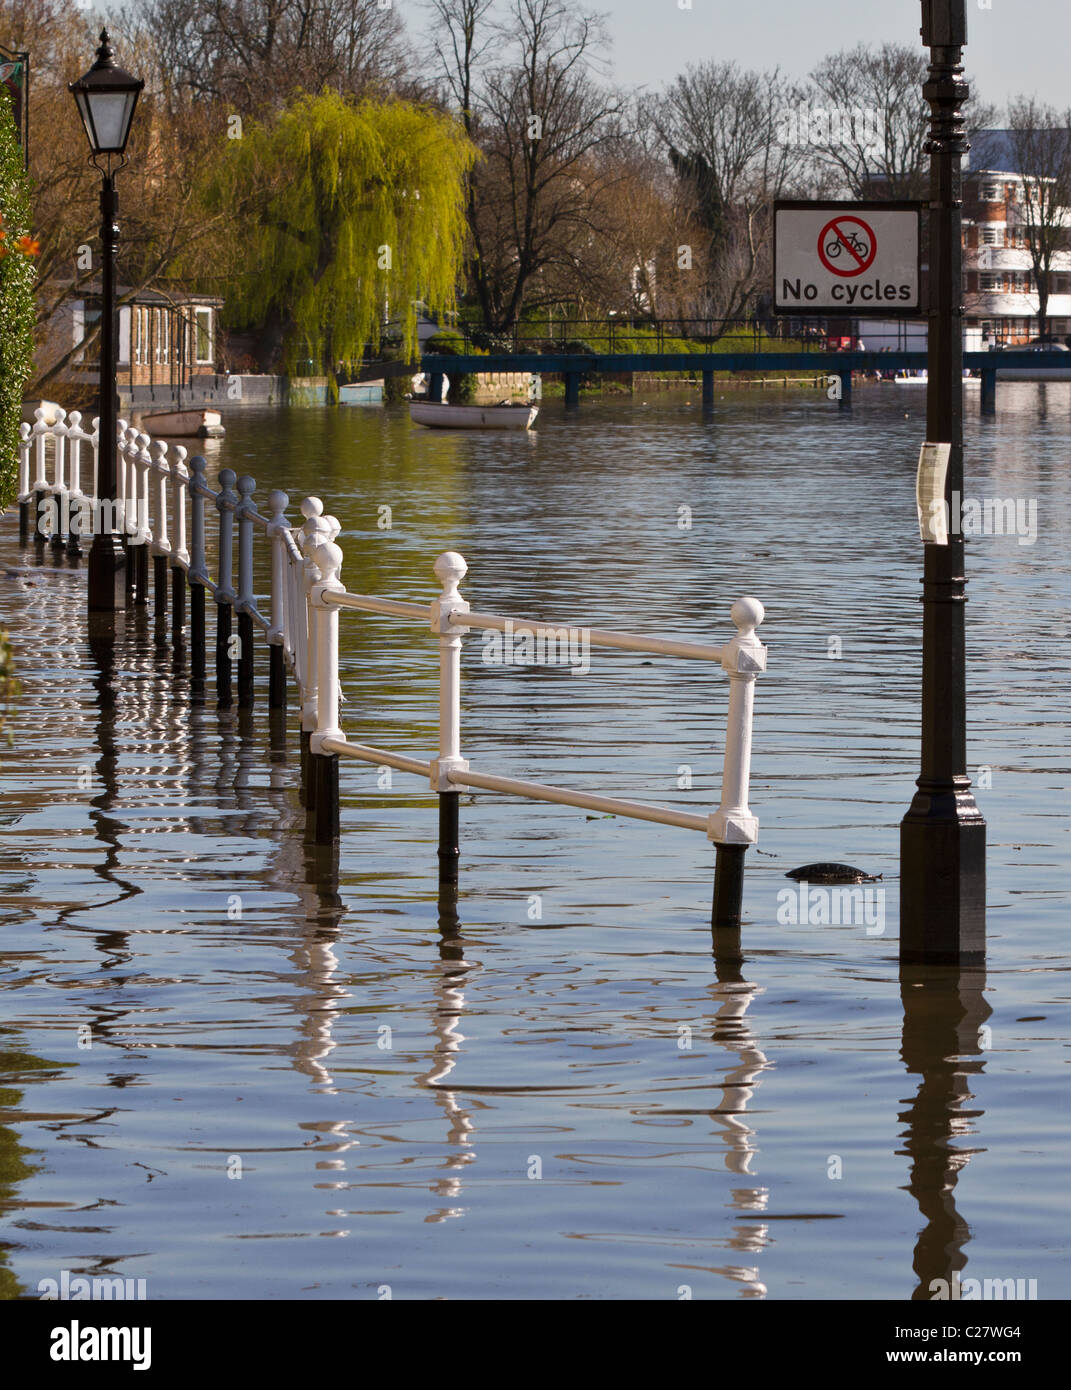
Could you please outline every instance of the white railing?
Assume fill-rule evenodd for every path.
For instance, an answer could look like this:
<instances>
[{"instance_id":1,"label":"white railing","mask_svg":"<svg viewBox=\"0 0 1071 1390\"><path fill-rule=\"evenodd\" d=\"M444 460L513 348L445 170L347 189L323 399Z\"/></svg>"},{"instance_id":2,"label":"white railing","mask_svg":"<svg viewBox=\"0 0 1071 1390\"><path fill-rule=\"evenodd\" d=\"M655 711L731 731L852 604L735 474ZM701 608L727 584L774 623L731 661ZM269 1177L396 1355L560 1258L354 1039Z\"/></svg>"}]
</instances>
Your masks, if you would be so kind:
<instances>
[{"instance_id":1,"label":"white railing","mask_svg":"<svg viewBox=\"0 0 1071 1390\"><path fill-rule=\"evenodd\" d=\"M737 633L723 646L581 627L573 623L534 621L473 611L458 590L468 565L456 551L440 555L434 567L444 589L428 610L419 605L348 592L340 577L343 555L339 546L328 539L314 546L311 559L319 577L309 587L310 639L316 653L315 724L308 751L317 759L346 757L427 777L432 790L440 794L440 878L445 881L456 879L457 792L481 789L704 832L716 846L722 889L715 902L715 922L727 926L739 920L743 860L741 852L757 841L758 823L748 804L755 678L766 668L766 649L755 634L764 617L763 605L750 596L736 600L729 612ZM560 643L562 633L580 632L585 645L718 663L728 675L730 684L720 805L704 815L474 770L461 751L461 640L472 628L503 632L523 632ZM348 739L339 722L339 613L346 610L393 616L428 623L440 646L438 755L425 761ZM330 844L338 835L338 770L321 768L309 798L313 842ZM443 804L454 793L449 811Z\"/></svg>"},{"instance_id":2,"label":"white railing","mask_svg":"<svg viewBox=\"0 0 1071 1390\"><path fill-rule=\"evenodd\" d=\"M440 883L456 883L459 792L476 789L571 806L702 832L716 847L714 924L733 925L739 921L744 851L757 840L758 822L748 804L755 678L766 667L766 649L755 634L765 612L756 598L739 598L729 611L737 633L722 646L473 611L458 589L468 565L456 551L441 554L433 567L443 590L428 606L347 591L340 577L343 555L335 540L341 527L315 496L301 501L302 525L293 528L287 519L288 495L275 489L269 496L270 516L257 510L254 478L222 468L217 492L208 482L206 460L118 421L116 522L127 548L128 602L148 604L148 559L153 558L156 621L165 621L171 575L172 635L177 646L184 641L186 585L190 593L191 677L204 681L206 593L216 601L216 692L220 705L230 705L232 662L238 660L238 706L251 706L254 699L254 632L259 629L270 648L269 706L284 708L287 668L294 678L300 700L306 839L313 844L334 845L339 835L338 761L344 757L427 777L440 806ZM473 629L505 633L520 631L560 644L562 633L580 633L583 645L717 663L730 679L720 803L704 814L509 777L473 768L461 752L461 639ZM348 739L340 724L339 617L347 610L426 622L440 649L438 753L427 761ZM56 408L51 419L39 408L33 426L22 425L19 464L20 533L26 536L32 511L36 539L75 550L96 525L111 526L97 497L98 428L87 432L78 413ZM257 537L268 544L269 593L264 607L253 586ZM209 571L208 518L215 514L215 578Z\"/></svg>"}]
</instances>

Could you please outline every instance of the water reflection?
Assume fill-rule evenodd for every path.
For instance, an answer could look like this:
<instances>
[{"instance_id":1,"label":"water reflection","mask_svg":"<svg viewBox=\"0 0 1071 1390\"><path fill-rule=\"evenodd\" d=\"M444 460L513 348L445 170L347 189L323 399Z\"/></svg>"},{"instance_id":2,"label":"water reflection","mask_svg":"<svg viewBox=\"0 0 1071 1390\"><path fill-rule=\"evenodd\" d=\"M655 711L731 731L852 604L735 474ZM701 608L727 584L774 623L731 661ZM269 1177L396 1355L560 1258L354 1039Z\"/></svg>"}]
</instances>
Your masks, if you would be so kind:
<instances>
[{"instance_id":1,"label":"water reflection","mask_svg":"<svg viewBox=\"0 0 1071 1390\"><path fill-rule=\"evenodd\" d=\"M986 976L983 968L905 967L901 973L901 997L904 1011L901 1056L908 1073L919 1077L916 1095L899 1117L906 1126L904 1147L896 1151L910 1158L908 1190L914 1198L924 1219L914 1250L912 1266L918 1282L911 1299L931 1300L931 1281L941 1278L950 1284L967 1263L965 1248L971 1234L968 1224L957 1208L955 1192L960 1172L982 1148L965 1146L961 1140L975 1132L975 1122L983 1112L965 1107L973 1099L969 1078L983 1073L984 1026L992 1011L984 996Z\"/></svg>"},{"instance_id":2,"label":"water reflection","mask_svg":"<svg viewBox=\"0 0 1071 1390\"><path fill-rule=\"evenodd\" d=\"M727 1070L722 1081L713 1083L722 1094L718 1107L710 1115L720 1129L726 1169L737 1176L753 1179L752 1165L759 1151L755 1129L748 1122L747 1109L760 1083L761 1073L772 1066L745 1017L752 1003L765 991L759 986L744 979L739 944L739 930L720 930L715 933L715 980L709 988L715 1008L710 1039L734 1056L737 1064ZM734 1223L728 1243L731 1248L755 1258L769 1245L769 1224L755 1221ZM757 1265L726 1265L714 1271L742 1286L741 1298L763 1298L768 1294ZM751 1183L731 1189L731 1208L742 1213L762 1212L766 1209L770 1195L767 1187Z\"/></svg>"},{"instance_id":3,"label":"water reflection","mask_svg":"<svg viewBox=\"0 0 1071 1390\"><path fill-rule=\"evenodd\" d=\"M462 1170L476 1159L475 1151L470 1148L476 1132L470 1112L459 1103L457 1095L444 1081L455 1069L458 1053L465 1038L459 1027L465 1008L464 984L472 967L465 957L465 945L458 913L458 893L456 884L440 884L438 897L439 957L434 980L434 1005L430 1023L436 1040L430 1067L414 1079L433 1091L436 1103L445 1118L447 1153L442 1166L445 1173L432 1184L431 1191L448 1203L425 1215L424 1222L435 1224L463 1214L464 1208L457 1203L462 1191Z\"/></svg>"}]
</instances>

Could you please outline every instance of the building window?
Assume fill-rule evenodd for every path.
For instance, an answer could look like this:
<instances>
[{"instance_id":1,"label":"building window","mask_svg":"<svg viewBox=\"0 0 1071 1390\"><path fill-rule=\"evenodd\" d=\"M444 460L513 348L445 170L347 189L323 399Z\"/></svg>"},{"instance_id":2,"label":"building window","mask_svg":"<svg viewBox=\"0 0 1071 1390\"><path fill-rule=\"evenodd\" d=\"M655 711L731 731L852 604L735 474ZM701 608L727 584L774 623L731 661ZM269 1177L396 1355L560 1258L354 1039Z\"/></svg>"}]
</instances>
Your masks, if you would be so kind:
<instances>
[{"instance_id":1,"label":"building window","mask_svg":"<svg viewBox=\"0 0 1071 1390\"><path fill-rule=\"evenodd\" d=\"M982 291L989 291L991 292L1000 291L1002 287L1000 275L988 273L982 273L980 277L980 287Z\"/></svg>"},{"instance_id":2,"label":"building window","mask_svg":"<svg viewBox=\"0 0 1071 1390\"><path fill-rule=\"evenodd\" d=\"M1004 240L1003 229L995 227L986 227L982 229L982 244L992 246L1001 246Z\"/></svg>"},{"instance_id":3,"label":"building window","mask_svg":"<svg viewBox=\"0 0 1071 1390\"><path fill-rule=\"evenodd\" d=\"M982 202L995 203L1002 201L1001 190L999 185L993 184L986 184L982 190Z\"/></svg>"},{"instance_id":4,"label":"building window","mask_svg":"<svg viewBox=\"0 0 1071 1390\"><path fill-rule=\"evenodd\" d=\"M200 308L195 309L195 348L197 364L212 364L214 360L213 325L213 312L211 308Z\"/></svg>"},{"instance_id":5,"label":"building window","mask_svg":"<svg viewBox=\"0 0 1071 1390\"><path fill-rule=\"evenodd\" d=\"M169 364L170 331L170 315L167 309L158 310L160 317L160 353L158 360L165 365Z\"/></svg>"}]
</instances>

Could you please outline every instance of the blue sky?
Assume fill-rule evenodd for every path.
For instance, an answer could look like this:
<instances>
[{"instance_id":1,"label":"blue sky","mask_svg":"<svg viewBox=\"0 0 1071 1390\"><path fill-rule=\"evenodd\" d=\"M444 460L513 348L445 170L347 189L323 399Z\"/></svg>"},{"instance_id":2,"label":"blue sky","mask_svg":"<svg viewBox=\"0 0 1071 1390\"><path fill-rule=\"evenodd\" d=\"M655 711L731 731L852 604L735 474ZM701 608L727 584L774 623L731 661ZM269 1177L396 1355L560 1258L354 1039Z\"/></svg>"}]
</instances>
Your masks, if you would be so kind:
<instances>
[{"instance_id":1,"label":"blue sky","mask_svg":"<svg viewBox=\"0 0 1071 1390\"><path fill-rule=\"evenodd\" d=\"M613 76L624 84L657 87L692 61L732 58L746 68L782 67L790 76L803 77L824 54L865 41L896 41L920 45L921 0L711 0L691 0L692 10L680 10L677 0L583 0L587 6L605 13L613 40ZM1020 92L1034 93L1042 100L1062 108L1071 105L1071 0L991 0L991 8L980 9L977 0L967 0L968 24L967 70L985 100L1001 104ZM423 31L426 20L415 0L393 0L414 37Z\"/></svg>"}]
</instances>

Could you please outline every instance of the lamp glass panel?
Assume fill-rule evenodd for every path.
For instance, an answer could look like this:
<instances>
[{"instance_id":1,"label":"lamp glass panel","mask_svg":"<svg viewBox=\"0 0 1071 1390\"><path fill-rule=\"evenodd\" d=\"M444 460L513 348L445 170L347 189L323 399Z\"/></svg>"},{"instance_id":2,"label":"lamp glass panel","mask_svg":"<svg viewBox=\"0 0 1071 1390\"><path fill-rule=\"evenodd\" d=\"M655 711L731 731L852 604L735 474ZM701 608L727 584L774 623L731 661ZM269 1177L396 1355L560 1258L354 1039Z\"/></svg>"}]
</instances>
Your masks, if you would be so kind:
<instances>
[{"instance_id":1,"label":"lamp glass panel","mask_svg":"<svg viewBox=\"0 0 1071 1390\"><path fill-rule=\"evenodd\" d=\"M90 94L87 98L92 120L91 139L97 152L121 152L125 147L136 93L124 92L99 92Z\"/></svg>"}]
</instances>

